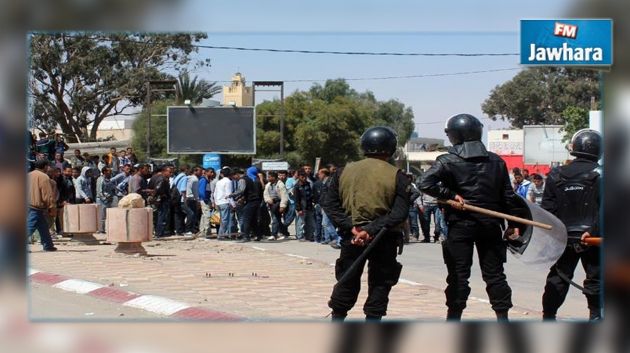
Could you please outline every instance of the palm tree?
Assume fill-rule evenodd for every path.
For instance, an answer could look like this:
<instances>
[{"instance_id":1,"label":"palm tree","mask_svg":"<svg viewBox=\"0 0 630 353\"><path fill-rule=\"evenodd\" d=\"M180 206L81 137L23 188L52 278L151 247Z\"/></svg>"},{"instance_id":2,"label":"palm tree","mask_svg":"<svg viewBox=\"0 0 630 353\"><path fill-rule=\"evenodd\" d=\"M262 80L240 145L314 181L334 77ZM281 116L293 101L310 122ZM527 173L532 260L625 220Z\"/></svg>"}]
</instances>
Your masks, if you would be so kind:
<instances>
[{"instance_id":1,"label":"palm tree","mask_svg":"<svg viewBox=\"0 0 630 353\"><path fill-rule=\"evenodd\" d=\"M210 98L220 92L222 88L215 82L209 82L202 79L200 81L196 75L191 81L188 72L185 71L179 75L178 80L178 88L177 86L178 94L179 104L186 100L190 100L192 104L200 104L204 98Z\"/></svg>"}]
</instances>

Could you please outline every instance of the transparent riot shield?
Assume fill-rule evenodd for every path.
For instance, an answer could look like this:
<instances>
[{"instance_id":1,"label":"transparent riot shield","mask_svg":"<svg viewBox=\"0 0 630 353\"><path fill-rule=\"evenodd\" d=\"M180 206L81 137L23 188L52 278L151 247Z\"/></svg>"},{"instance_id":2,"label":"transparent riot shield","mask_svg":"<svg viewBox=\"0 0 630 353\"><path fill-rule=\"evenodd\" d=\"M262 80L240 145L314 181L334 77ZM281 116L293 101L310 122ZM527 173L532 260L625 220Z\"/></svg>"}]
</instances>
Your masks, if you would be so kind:
<instances>
[{"instance_id":1,"label":"transparent riot shield","mask_svg":"<svg viewBox=\"0 0 630 353\"><path fill-rule=\"evenodd\" d=\"M514 256L526 265L541 269L547 270L557 261L564 251L567 244L567 232L565 226L559 219L536 204L519 197L518 198L523 205L523 214L518 215L524 218L551 225L553 229L549 230L529 225L522 225L519 227L521 231L521 237L514 241L508 241L508 248Z\"/></svg>"}]
</instances>

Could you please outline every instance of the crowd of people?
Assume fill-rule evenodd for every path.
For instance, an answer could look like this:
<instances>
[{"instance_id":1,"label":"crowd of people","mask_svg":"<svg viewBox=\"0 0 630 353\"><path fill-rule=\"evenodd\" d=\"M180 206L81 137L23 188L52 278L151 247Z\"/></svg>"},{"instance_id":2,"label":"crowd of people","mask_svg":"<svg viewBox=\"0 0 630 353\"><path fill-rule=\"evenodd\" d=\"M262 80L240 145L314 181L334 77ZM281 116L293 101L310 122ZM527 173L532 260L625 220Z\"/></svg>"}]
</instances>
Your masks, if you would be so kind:
<instances>
[{"instance_id":1,"label":"crowd of people","mask_svg":"<svg viewBox=\"0 0 630 353\"><path fill-rule=\"evenodd\" d=\"M69 148L59 135L54 140L48 139L46 133L41 133L39 141L33 138L28 158L29 171L40 178L42 173L48 178L50 189L44 192L51 194L54 200L45 216L49 236L61 236L63 207L68 204L94 203L98 204L98 233L106 232L106 209L117 206L118 200L131 193L138 193L154 211L154 237L159 238L181 235L192 237L216 238L220 240L257 241L265 239L269 241L293 239L320 243L339 248L339 235L319 204L321 196L327 186L330 175L337 168L331 164L315 173L309 164L294 170L263 172L252 166L247 169L224 167L217 172L212 168L205 168L183 164L178 167L171 165L156 166L138 161L131 147L118 152L113 146L108 153L101 156L84 153L76 149L71 157L66 158L65 153ZM41 229L37 227L45 249L54 248ZM294 231L290 233L289 228L293 223Z\"/></svg>"},{"instance_id":2,"label":"crowd of people","mask_svg":"<svg viewBox=\"0 0 630 353\"><path fill-rule=\"evenodd\" d=\"M218 173L212 168L165 165L158 168L139 162L131 147L118 151L113 146L108 153L101 156L83 153L77 148L69 158L65 156L68 146L59 134L52 140L44 133L39 133L39 140L32 139L28 163L32 171L34 161L45 160L49 162L43 172L54 182L55 214L48 217L49 231L52 236L62 236L61 214L65 204L94 203L99 205L98 232L105 233L106 209L117 205L119 199L130 193L139 193L154 210L155 237L160 238L175 235L200 236L222 240L254 241L296 239L300 241L313 241L339 248L340 239L336 229L320 205L320 198L336 168L332 163L314 173L310 164L294 170L262 172L254 167L246 169L224 167ZM404 225L405 240L415 239L423 243L440 243L446 239L447 228L442 207L435 197L420 192L415 184L410 182L417 195L410 207L408 219ZM515 193L540 204L545 180L538 174L529 175L527 169L514 168L510 175ZM295 228L292 237L289 228L293 223ZM412 181L414 176L408 172L407 177Z\"/></svg>"},{"instance_id":3,"label":"crowd of people","mask_svg":"<svg viewBox=\"0 0 630 353\"><path fill-rule=\"evenodd\" d=\"M545 186L545 181L546 177L536 173L530 175L529 170L527 169L521 169L515 166L510 175L510 179L515 193L520 196L538 205L542 204L542 198Z\"/></svg>"},{"instance_id":4,"label":"crowd of people","mask_svg":"<svg viewBox=\"0 0 630 353\"><path fill-rule=\"evenodd\" d=\"M259 241L265 239L269 241L293 239L331 245L336 248L339 246L339 236L319 204L321 196L328 184L331 169L335 169L334 165L319 169L315 176L311 166L305 165L296 170L263 172L253 165L246 169L223 167L218 172L214 169L182 164L175 170L175 166L167 165L161 166L150 178L146 189L141 193L155 210L155 237L160 238L175 235L214 238L213 229L218 240ZM288 229L294 223L293 236Z\"/></svg>"}]
</instances>

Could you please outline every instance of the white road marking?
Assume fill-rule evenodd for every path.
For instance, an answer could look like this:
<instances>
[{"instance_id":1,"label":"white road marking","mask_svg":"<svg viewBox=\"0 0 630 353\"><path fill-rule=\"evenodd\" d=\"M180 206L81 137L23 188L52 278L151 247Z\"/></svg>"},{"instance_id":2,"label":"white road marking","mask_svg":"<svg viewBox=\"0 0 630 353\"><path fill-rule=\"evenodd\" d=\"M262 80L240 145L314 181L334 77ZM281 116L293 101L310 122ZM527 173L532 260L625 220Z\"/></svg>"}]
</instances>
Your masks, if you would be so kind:
<instances>
[{"instance_id":1,"label":"white road marking","mask_svg":"<svg viewBox=\"0 0 630 353\"><path fill-rule=\"evenodd\" d=\"M68 291L77 293L81 294L85 294L97 289L105 287L104 285L96 283L81 280L73 279L69 279L53 285L53 287Z\"/></svg>"},{"instance_id":2,"label":"white road marking","mask_svg":"<svg viewBox=\"0 0 630 353\"><path fill-rule=\"evenodd\" d=\"M401 278L400 280L399 278L399 283L410 284L408 285L417 286L423 286L424 284Z\"/></svg>"},{"instance_id":3,"label":"white road marking","mask_svg":"<svg viewBox=\"0 0 630 353\"><path fill-rule=\"evenodd\" d=\"M124 306L128 306L145 310L155 313L166 315L171 315L181 310L191 307L191 306L185 303L177 301L162 297L149 295L145 295L138 297L123 303Z\"/></svg>"},{"instance_id":4,"label":"white road marking","mask_svg":"<svg viewBox=\"0 0 630 353\"><path fill-rule=\"evenodd\" d=\"M474 300L485 303L489 303L489 300L485 299L472 296L471 296L468 298Z\"/></svg>"}]
</instances>

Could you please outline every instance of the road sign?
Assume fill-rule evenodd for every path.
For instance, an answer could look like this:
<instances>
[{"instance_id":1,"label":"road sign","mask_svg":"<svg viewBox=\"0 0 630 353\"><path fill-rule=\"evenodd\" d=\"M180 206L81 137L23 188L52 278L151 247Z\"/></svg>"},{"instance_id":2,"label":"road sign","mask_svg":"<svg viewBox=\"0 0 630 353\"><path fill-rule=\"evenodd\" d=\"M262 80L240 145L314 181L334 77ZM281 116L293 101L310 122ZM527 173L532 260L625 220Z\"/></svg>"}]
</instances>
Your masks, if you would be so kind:
<instances>
[{"instance_id":1,"label":"road sign","mask_svg":"<svg viewBox=\"0 0 630 353\"><path fill-rule=\"evenodd\" d=\"M218 172L221 168L221 155L214 153L209 153L204 155L203 156L202 165L204 169L211 168Z\"/></svg>"},{"instance_id":2,"label":"road sign","mask_svg":"<svg viewBox=\"0 0 630 353\"><path fill-rule=\"evenodd\" d=\"M288 170L289 166L288 162L262 162L262 170L265 171L277 171Z\"/></svg>"}]
</instances>

